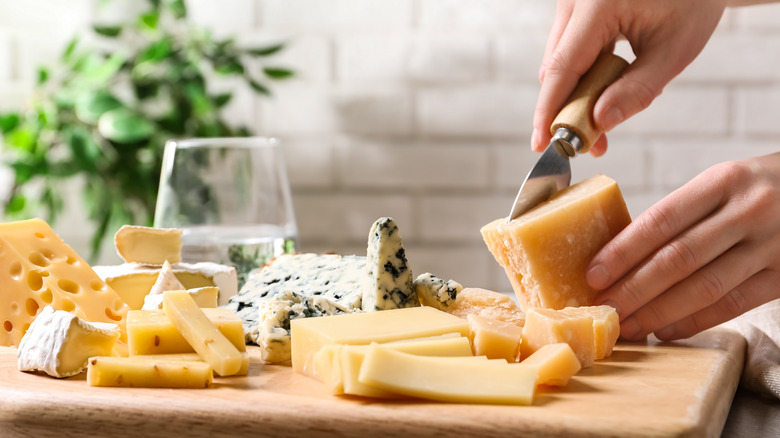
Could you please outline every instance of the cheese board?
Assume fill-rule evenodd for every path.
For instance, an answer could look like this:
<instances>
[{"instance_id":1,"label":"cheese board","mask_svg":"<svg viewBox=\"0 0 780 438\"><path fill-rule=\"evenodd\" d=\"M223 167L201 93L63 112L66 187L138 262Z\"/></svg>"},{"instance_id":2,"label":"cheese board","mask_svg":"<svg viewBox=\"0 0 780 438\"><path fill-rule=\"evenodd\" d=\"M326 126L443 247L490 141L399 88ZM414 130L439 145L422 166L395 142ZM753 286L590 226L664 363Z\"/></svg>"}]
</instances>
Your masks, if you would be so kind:
<instances>
[{"instance_id":1,"label":"cheese board","mask_svg":"<svg viewBox=\"0 0 780 438\"><path fill-rule=\"evenodd\" d=\"M742 335L717 327L680 342L661 342L653 338L641 343L618 343L610 357L582 370L563 388L539 388L531 406L452 404L407 399L393 401L331 395L320 382L293 372L291 366L262 364L259 347L249 346L251 357L249 373L246 377L215 378L213 388L192 390L172 389L88 387L83 375L57 380L40 373L23 373L16 369L16 348L0 347L0 434L4 436L56 436L61 438L87 436L237 436L310 437L469 436L490 437L523 436L619 437L720 436L742 371L746 345Z\"/></svg>"}]
</instances>

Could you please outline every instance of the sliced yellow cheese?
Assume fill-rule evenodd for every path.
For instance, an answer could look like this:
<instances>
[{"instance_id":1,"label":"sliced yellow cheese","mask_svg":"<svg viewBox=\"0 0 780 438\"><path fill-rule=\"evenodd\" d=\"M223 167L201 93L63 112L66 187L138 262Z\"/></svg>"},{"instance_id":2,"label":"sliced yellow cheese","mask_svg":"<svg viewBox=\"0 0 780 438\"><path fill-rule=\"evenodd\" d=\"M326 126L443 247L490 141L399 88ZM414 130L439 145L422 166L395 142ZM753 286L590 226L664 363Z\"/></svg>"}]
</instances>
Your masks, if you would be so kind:
<instances>
[{"instance_id":1,"label":"sliced yellow cheese","mask_svg":"<svg viewBox=\"0 0 780 438\"><path fill-rule=\"evenodd\" d=\"M107 357L102 356L90 358L87 370L87 383L91 386L183 388L206 388L212 385L213 377L212 368L206 363L202 361L176 361L157 358L146 360L140 360L136 358Z\"/></svg>"},{"instance_id":2,"label":"sliced yellow cheese","mask_svg":"<svg viewBox=\"0 0 780 438\"><path fill-rule=\"evenodd\" d=\"M529 309L527 314L526 323L523 329L523 341L521 345L521 357L526 357L548 344L561 343L567 343L574 351L583 368L591 366L596 357L593 323L593 317L588 314L571 314L561 310L545 309Z\"/></svg>"},{"instance_id":3,"label":"sliced yellow cheese","mask_svg":"<svg viewBox=\"0 0 780 438\"><path fill-rule=\"evenodd\" d=\"M314 377L313 355L324 346L330 344L360 345L375 342L385 342L457 332L464 336L468 336L468 324L465 320L430 307L416 307L372 312L346 314L313 318L301 318L291 320L291 358L294 371Z\"/></svg>"},{"instance_id":4,"label":"sliced yellow cheese","mask_svg":"<svg viewBox=\"0 0 780 438\"><path fill-rule=\"evenodd\" d=\"M168 361L180 362L183 361L194 361L203 362L202 358L196 353L179 353L175 354L142 355L131 356L130 358L134 360ZM242 364L240 369L234 376L243 376L248 375L250 360L250 354L247 352L242 352Z\"/></svg>"},{"instance_id":5,"label":"sliced yellow cheese","mask_svg":"<svg viewBox=\"0 0 780 438\"><path fill-rule=\"evenodd\" d=\"M45 222L40 218L0 224L0 312L0 346L17 346L35 317L45 306L50 305L56 310L72 312L84 321L118 324L121 331L120 340L126 340L125 317L129 308L122 300L91 268L72 248L63 242Z\"/></svg>"},{"instance_id":6,"label":"sliced yellow cheese","mask_svg":"<svg viewBox=\"0 0 780 438\"><path fill-rule=\"evenodd\" d=\"M340 344L330 344L324 346L314 354L313 361L314 373L314 377L322 382L332 394L344 394L344 377L343 379L341 352L344 346Z\"/></svg>"},{"instance_id":7,"label":"sliced yellow cheese","mask_svg":"<svg viewBox=\"0 0 780 438\"><path fill-rule=\"evenodd\" d=\"M133 310L128 313L128 350L130 356L142 355L188 353L194 352L194 350L167 316L161 310ZM244 334L241 319L234 313L228 309L220 308L204 308L203 311L207 317L228 340L240 351L246 351Z\"/></svg>"},{"instance_id":8,"label":"sliced yellow cheese","mask_svg":"<svg viewBox=\"0 0 780 438\"><path fill-rule=\"evenodd\" d=\"M589 316L593 318L593 327L595 347L595 360L602 359L611 355L614 345L619 337L620 331L619 318L615 309L611 306L603 305L601 306L571 307L564 308L563 312L575 316Z\"/></svg>"},{"instance_id":9,"label":"sliced yellow cheese","mask_svg":"<svg viewBox=\"0 0 780 438\"><path fill-rule=\"evenodd\" d=\"M405 395L449 402L518 404L527 405L532 403L536 384L537 367L520 364L509 364L503 361L467 360L460 358L420 356L396 351L379 344L372 344L362 365L358 379L361 383L392 392Z\"/></svg>"},{"instance_id":10,"label":"sliced yellow cheese","mask_svg":"<svg viewBox=\"0 0 780 438\"><path fill-rule=\"evenodd\" d=\"M525 321L525 314L511 298L507 295L485 289L477 288L464 288L457 295L452 305L448 307L447 312L462 318L466 318L470 314L476 314L485 317L515 324L521 328Z\"/></svg>"},{"instance_id":11,"label":"sliced yellow cheese","mask_svg":"<svg viewBox=\"0 0 780 438\"><path fill-rule=\"evenodd\" d=\"M116 232L114 241L117 252L124 261L153 265L161 265L166 261L173 263L181 262L181 253L182 243L181 238L182 230L173 228L156 228L140 226L125 225Z\"/></svg>"},{"instance_id":12,"label":"sliced yellow cheese","mask_svg":"<svg viewBox=\"0 0 780 438\"><path fill-rule=\"evenodd\" d=\"M580 362L571 347L567 343L546 344L523 361L521 364L537 366L537 385L541 384L555 386L563 386L567 384L570 378L574 376L581 368Z\"/></svg>"},{"instance_id":13,"label":"sliced yellow cheese","mask_svg":"<svg viewBox=\"0 0 780 438\"><path fill-rule=\"evenodd\" d=\"M490 359L504 359L509 362L515 362L519 352L520 345L522 341L523 329L514 324L474 314L470 314L466 316L470 327L470 339L474 355L483 355Z\"/></svg>"},{"instance_id":14,"label":"sliced yellow cheese","mask_svg":"<svg viewBox=\"0 0 780 438\"><path fill-rule=\"evenodd\" d=\"M496 260L505 270L520 304L524 310L535 307L561 309L568 306L590 306L597 292L588 285L585 279L586 268L596 253L631 221L628 211L617 183L604 175L597 175L556 193L551 199L510 222L501 217L480 229L484 240Z\"/></svg>"},{"instance_id":15,"label":"sliced yellow cheese","mask_svg":"<svg viewBox=\"0 0 780 438\"><path fill-rule=\"evenodd\" d=\"M227 376L237 374L241 368L242 358L241 353L217 328L197 305L191 296L185 291L164 291L163 311L199 356L206 362L221 376Z\"/></svg>"},{"instance_id":16,"label":"sliced yellow cheese","mask_svg":"<svg viewBox=\"0 0 780 438\"><path fill-rule=\"evenodd\" d=\"M186 289L187 293L193 298L198 306L202 308L216 308L218 305L218 297L219 291L216 287L210 286L192 289ZM151 294L144 296L144 305L142 310L157 310L162 309L162 300L163 296L161 292L160 294ZM168 289L172 291L176 289Z\"/></svg>"}]
</instances>

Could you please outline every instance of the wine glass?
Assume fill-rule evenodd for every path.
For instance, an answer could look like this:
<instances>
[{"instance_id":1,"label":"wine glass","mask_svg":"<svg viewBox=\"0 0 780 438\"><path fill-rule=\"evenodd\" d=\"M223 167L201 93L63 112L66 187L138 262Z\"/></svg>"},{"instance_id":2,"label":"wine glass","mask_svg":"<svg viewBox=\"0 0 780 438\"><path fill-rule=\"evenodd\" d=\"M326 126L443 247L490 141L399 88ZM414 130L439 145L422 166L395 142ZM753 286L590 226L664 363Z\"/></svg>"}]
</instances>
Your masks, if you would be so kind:
<instances>
[{"instance_id":1,"label":"wine glass","mask_svg":"<svg viewBox=\"0 0 780 438\"><path fill-rule=\"evenodd\" d=\"M211 138L172 140L165 144L160 183L154 217L154 227L182 229L182 261L191 263L205 261L231 265L236 268L241 288L251 270L261 266L278 254L294 252L297 245L297 229L282 150L279 141L272 138L248 137L244 138Z\"/></svg>"}]
</instances>

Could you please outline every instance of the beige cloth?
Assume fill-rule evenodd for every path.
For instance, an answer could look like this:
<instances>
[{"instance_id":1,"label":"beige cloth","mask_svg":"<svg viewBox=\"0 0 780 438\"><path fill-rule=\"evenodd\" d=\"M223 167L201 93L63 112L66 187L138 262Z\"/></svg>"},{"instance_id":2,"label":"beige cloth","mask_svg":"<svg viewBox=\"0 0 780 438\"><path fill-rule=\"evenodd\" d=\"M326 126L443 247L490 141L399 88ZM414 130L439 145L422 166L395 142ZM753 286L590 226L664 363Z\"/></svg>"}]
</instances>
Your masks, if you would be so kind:
<instances>
[{"instance_id":1,"label":"beige cloth","mask_svg":"<svg viewBox=\"0 0 780 438\"><path fill-rule=\"evenodd\" d=\"M744 336L748 344L746 361L740 383L742 387L768 397L780 398L780 299L765 304L723 324L724 327L737 331Z\"/></svg>"}]
</instances>

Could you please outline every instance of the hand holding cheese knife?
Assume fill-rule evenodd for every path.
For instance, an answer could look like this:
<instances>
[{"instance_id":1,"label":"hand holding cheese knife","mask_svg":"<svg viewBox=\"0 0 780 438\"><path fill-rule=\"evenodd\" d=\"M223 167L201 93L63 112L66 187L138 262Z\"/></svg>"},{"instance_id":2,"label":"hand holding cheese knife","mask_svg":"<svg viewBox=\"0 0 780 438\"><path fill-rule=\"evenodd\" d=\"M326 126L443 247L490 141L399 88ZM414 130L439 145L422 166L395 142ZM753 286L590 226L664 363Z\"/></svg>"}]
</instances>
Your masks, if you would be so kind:
<instances>
[{"instance_id":1,"label":"hand holding cheese knife","mask_svg":"<svg viewBox=\"0 0 780 438\"><path fill-rule=\"evenodd\" d=\"M728 320L780 296L780 211L780 153L737 162L724 163L712 167L641 214L594 257L587 273L588 284L602 291L596 304L609 304L617 309L621 319L621 336L627 339L640 339L653 331L660 339L670 340L687 337ZM698 55L714 30L727 4L718 0L681 2L673 0L650 1L560 0L540 71L541 88L535 115L532 148L540 152L552 138L547 129L585 72L590 70L601 52L611 52L618 38L627 38L638 57L619 78L605 88L589 113L597 132L607 132L626 119L647 107L667 83ZM590 149L592 155L599 156L607 150L606 136L600 134ZM732 0L730 7L751 2Z\"/></svg>"}]
</instances>

